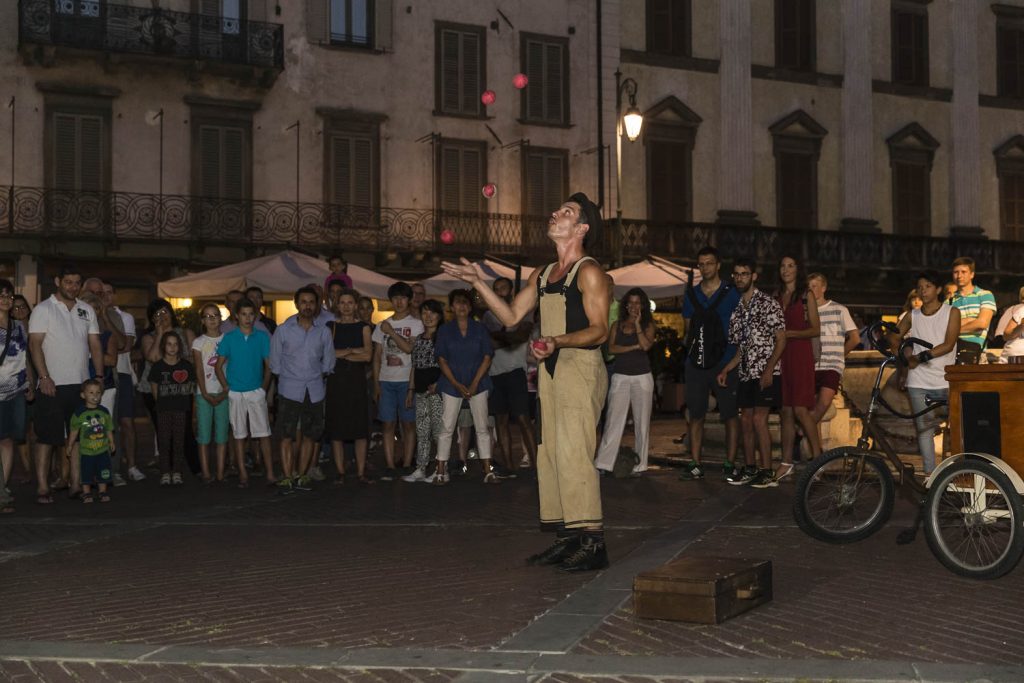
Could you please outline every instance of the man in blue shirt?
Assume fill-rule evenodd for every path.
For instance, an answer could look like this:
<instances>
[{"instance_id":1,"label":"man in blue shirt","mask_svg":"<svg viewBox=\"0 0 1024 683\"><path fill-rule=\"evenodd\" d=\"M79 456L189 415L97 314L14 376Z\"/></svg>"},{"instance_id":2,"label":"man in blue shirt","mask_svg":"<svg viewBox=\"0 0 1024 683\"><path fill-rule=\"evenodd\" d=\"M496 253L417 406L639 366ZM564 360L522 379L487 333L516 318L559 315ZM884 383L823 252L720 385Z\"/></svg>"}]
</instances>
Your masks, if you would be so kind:
<instances>
[{"instance_id":1,"label":"man in blue shirt","mask_svg":"<svg viewBox=\"0 0 1024 683\"><path fill-rule=\"evenodd\" d=\"M234 447L239 473L239 488L248 487L248 476L245 466L244 441L250 436L258 441L264 462L268 482L275 482L271 452L269 419L266 394L271 378L269 363L270 347L270 337L266 332L254 328L256 312L254 303L244 298L236 305L235 312L239 326L225 334L218 347L216 373L223 388L228 389L230 422L234 439Z\"/></svg>"},{"instance_id":2,"label":"man in blue shirt","mask_svg":"<svg viewBox=\"0 0 1024 683\"><path fill-rule=\"evenodd\" d=\"M289 493L292 489L311 490L308 472L311 464L314 444L320 440L324 429L325 376L332 371L335 363L335 353L331 333L318 318L320 304L318 292L308 285L296 291L294 301L298 312L278 327L271 340L270 369L278 378L276 429L281 440L281 457L284 476L278 483L282 493ZM294 440L300 431L299 468L294 467Z\"/></svg>"},{"instance_id":3,"label":"man in blue shirt","mask_svg":"<svg viewBox=\"0 0 1024 683\"><path fill-rule=\"evenodd\" d=\"M705 415L707 411L710 393L715 393L720 417L725 423L727 438L727 460L724 464L724 472L731 473L738 445L738 418L737 399L738 375L735 369L726 374L726 385L721 387L717 381L717 376L736 353L736 346L728 343L729 321L740 299L737 289L719 279L720 259L718 249L707 245L698 252L697 263L702 279L700 284L684 295L682 314L686 327L688 348L685 364L685 396L689 417L688 424L691 459L679 477L686 480L703 479L704 469L701 463Z\"/></svg>"}]
</instances>

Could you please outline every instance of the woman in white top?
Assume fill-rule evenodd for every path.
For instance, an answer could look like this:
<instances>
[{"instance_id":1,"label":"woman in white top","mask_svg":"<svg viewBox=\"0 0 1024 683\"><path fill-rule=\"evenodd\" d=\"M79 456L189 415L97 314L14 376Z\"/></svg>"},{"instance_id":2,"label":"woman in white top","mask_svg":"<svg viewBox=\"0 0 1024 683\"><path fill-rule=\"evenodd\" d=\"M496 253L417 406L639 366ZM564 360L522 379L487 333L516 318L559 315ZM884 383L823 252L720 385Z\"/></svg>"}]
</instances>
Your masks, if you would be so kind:
<instances>
[{"instance_id":1,"label":"woman in white top","mask_svg":"<svg viewBox=\"0 0 1024 683\"><path fill-rule=\"evenodd\" d=\"M900 377L900 386L907 389L913 413L918 413L927 408L927 399L938 400L948 400L948 384L945 378L945 368L955 362L956 343L960 332L960 311L941 300L944 279L937 271L928 271L917 276L917 289L923 305L903 318L898 324L900 338L908 336L930 343L933 347L929 349L917 344L907 351L907 362L908 372ZM937 424L939 409L927 413L915 419L919 451L924 461L925 472L930 473L935 467L934 435Z\"/></svg>"}]
</instances>

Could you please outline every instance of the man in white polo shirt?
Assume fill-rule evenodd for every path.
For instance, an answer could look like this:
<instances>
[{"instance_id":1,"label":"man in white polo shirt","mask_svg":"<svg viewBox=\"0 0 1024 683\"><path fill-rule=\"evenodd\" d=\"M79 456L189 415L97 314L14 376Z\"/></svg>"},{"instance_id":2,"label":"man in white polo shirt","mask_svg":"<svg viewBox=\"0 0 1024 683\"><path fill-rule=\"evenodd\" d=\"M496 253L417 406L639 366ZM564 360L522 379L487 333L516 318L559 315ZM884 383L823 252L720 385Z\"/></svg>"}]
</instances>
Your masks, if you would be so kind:
<instances>
[{"instance_id":1,"label":"man in white polo shirt","mask_svg":"<svg viewBox=\"0 0 1024 683\"><path fill-rule=\"evenodd\" d=\"M82 278L78 268L72 265L64 265L55 279L57 290L50 298L38 304L32 312L29 323L29 341L32 361L39 377L34 416L34 425L37 442L35 454L38 484L38 503L45 504L53 502L48 483L51 456L54 448L64 444L70 419L81 402L81 382L89 378L90 355L98 376L103 376L104 366L96 313L90 306L77 298L82 286ZM79 464L76 458L70 458L72 494L79 490Z\"/></svg>"}]
</instances>

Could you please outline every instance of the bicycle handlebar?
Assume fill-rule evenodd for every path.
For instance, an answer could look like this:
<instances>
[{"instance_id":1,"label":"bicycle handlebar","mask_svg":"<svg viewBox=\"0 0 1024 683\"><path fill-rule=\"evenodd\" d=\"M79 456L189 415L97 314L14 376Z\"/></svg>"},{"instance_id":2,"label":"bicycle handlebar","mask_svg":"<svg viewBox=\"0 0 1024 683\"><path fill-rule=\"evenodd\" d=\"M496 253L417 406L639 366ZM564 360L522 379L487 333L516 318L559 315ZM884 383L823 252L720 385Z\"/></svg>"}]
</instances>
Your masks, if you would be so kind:
<instances>
[{"instance_id":1,"label":"bicycle handlebar","mask_svg":"<svg viewBox=\"0 0 1024 683\"><path fill-rule=\"evenodd\" d=\"M872 347L888 358L893 359L903 365L907 364L905 349L917 345L927 349L932 349L934 345L928 342L915 337L904 338L900 343L895 353L890 348L888 337L899 333L898 325L885 321L878 321L869 327L868 331L869 341Z\"/></svg>"}]
</instances>

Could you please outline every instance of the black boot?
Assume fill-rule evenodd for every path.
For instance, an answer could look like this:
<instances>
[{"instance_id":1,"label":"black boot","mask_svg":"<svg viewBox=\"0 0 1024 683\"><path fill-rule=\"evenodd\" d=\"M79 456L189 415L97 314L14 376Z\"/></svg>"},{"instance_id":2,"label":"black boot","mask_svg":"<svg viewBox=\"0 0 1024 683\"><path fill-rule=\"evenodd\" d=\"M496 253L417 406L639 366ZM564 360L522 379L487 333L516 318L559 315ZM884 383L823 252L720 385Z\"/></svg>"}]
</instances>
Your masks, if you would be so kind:
<instances>
[{"instance_id":1,"label":"black boot","mask_svg":"<svg viewBox=\"0 0 1024 683\"><path fill-rule=\"evenodd\" d=\"M572 535L557 538L554 544L542 551L527 558L526 563L529 565L542 566L559 564L567 557L577 550L579 546L579 535Z\"/></svg>"},{"instance_id":2,"label":"black boot","mask_svg":"<svg viewBox=\"0 0 1024 683\"><path fill-rule=\"evenodd\" d=\"M598 538L588 535L583 535L575 551L564 559L558 568L564 572L579 572L606 569L609 565L606 548L603 538Z\"/></svg>"}]
</instances>

